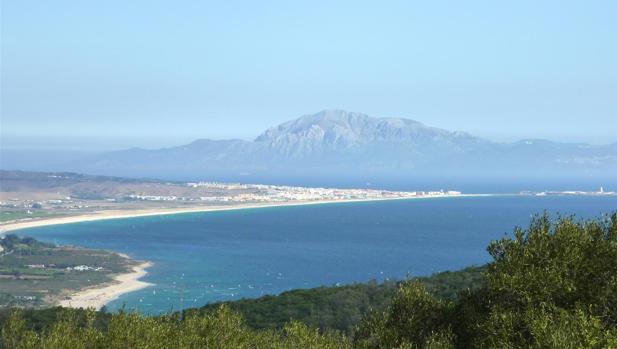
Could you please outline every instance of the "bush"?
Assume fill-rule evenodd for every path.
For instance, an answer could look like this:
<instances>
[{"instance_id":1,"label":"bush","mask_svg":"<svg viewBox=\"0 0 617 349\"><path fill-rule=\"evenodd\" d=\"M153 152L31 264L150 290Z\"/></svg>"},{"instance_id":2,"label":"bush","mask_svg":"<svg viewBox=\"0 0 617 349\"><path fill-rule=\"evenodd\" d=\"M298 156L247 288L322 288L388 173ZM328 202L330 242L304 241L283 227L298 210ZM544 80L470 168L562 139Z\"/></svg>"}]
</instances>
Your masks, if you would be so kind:
<instances>
[{"instance_id":1,"label":"bush","mask_svg":"<svg viewBox=\"0 0 617 349\"><path fill-rule=\"evenodd\" d=\"M578 221L573 217L559 217L554 223L546 213L533 219L528 229L516 229L513 237L492 242L487 249L494 260L488 265L483 286L463 291L451 304L435 298L418 282L403 284L387 311L374 312L359 325L353 342L360 348L393 348L397 347L422 348L438 347L543 348L594 348L617 347L617 214L598 220Z\"/></svg>"},{"instance_id":2,"label":"bush","mask_svg":"<svg viewBox=\"0 0 617 349\"><path fill-rule=\"evenodd\" d=\"M20 349L41 348L69 348L73 349L88 348L132 348L136 349L177 348L219 348L223 349L262 348L321 348L332 349L350 347L347 338L337 332L328 332L321 334L316 330L296 322L286 325L284 329L257 331L249 329L244 323L242 317L222 305L216 312L188 317L182 320L177 316L145 317L138 314L121 312L112 316L107 329L100 329L93 325L96 315L93 310L88 311L86 323L81 323L77 311L67 309L59 320L46 330L38 332L26 328L22 311L14 311L3 327L0 347Z\"/></svg>"},{"instance_id":3,"label":"bush","mask_svg":"<svg viewBox=\"0 0 617 349\"><path fill-rule=\"evenodd\" d=\"M377 348L420 347L448 347L452 341L452 336L448 314L451 312L451 304L436 298L428 292L423 284L417 280L401 284L399 291L386 311L382 313L374 313L359 325L355 337L355 345L361 348Z\"/></svg>"}]
</instances>

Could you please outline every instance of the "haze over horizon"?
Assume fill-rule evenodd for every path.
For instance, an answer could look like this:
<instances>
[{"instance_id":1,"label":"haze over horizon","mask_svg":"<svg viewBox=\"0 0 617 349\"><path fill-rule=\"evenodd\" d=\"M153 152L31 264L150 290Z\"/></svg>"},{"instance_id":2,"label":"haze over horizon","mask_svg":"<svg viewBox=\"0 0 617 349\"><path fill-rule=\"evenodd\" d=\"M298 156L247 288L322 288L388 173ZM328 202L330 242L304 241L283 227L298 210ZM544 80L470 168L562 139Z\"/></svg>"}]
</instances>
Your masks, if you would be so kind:
<instances>
[{"instance_id":1,"label":"haze over horizon","mask_svg":"<svg viewBox=\"0 0 617 349\"><path fill-rule=\"evenodd\" d=\"M493 141L508 142L536 137L553 141L607 144L617 141L613 127L617 105L617 49L615 45L617 2L597 1L582 3L557 1L498 4L482 2L439 4L393 2L385 6L357 2L294 4L271 2L256 4L186 2L181 6L171 6L163 2L120 2L90 3L13 1L2 1L2 104L2 149L74 149L96 151L134 147L157 148L181 145L201 138L251 140L271 126L325 109L342 109L382 117L400 117L416 120L430 126L467 132Z\"/></svg>"},{"instance_id":2,"label":"haze over horizon","mask_svg":"<svg viewBox=\"0 0 617 349\"><path fill-rule=\"evenodd\" d=\"M315 113L306 113L284 121L276 125L266 126L254 136L242 137L236 137L232 136L227 138L210 137L178 138L167 136L163 136L152 138L145 134L139 137L129 136L109 137L94 135L45 136L41 137L36 135L3 137L2 148L10 150L30 150L37 151L44 150L49 152L60 151L94 153L135 148L150 149L154 150L180 146L204 139L221 140L239 140L251 142L268 130L307 116L317 115L326 112L338 112L368 115L365 113L340 109L325 109ZM487 140L505 144L529 140L543 140L560 143L606 145L617 143L617 137L605 143L578 141L562 141L546 138L522 137L509 140L500 140L494 141L494 137L481 137ZM478 136L462 130L445 128L425 123L420 120L404 117L396 118L387 116L369 115L371 117L378 118L405 120L416 122L428 127L441 129L446 131L467 133L473 136Z\"/></svg>"}]
</instances>

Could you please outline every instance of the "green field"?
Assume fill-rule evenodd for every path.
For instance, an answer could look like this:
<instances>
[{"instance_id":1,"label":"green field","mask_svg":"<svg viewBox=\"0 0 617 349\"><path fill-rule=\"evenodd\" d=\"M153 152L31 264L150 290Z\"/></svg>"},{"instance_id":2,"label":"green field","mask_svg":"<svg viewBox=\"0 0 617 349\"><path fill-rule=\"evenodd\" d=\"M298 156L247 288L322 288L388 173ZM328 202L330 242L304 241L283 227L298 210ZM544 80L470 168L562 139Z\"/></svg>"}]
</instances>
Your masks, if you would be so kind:
<instances>
[{"instance_id":1,"label":"green field","mask_svg":"<svg viewBox=\"0 0 617 349\"><path fill-rule=\"evenodd\" d=\"M129 271L131 262L115 253L104 251L70 247L57 247L53 245L40 242L30 238L20 238L14 235L8 235L0 240L3 250L0 254L0 306L12 305L29 306L37 307L52 304L69 293L82 288L108 282L112 278L108 275ZM101 269L80 271L71 269L77 266L85 266Z\"/></svg>"},{"instance_id":2,"label":"green field","mask_svg":"<svg viewBox=\"0 0 617 349\"><path fill-rule=\"evenodd\" d=\"M29 213L26 211L16 211L2 210L0 213L0 223L12 221L17 220L21 220L31 218L29 219L47 218L63 216L65 214L52 212L42 211L30 211L33 213Z\"/></svg>"}]
</instances>

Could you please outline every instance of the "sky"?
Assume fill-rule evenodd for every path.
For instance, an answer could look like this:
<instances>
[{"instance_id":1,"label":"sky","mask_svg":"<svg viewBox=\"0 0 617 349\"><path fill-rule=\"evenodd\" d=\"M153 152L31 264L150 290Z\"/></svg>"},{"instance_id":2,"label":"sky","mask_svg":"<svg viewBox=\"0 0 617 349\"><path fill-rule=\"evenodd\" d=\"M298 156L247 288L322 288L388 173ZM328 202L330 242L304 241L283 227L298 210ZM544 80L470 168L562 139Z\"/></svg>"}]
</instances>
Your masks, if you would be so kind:
<instances>
[{"instance_id":1,"label":"sky","mask_svg":"<svg viewBox=\"0 0 617 349\"><path fill-rule=\"evenodd\" d=\"M526 138L545 138L561 142L617 143L617 1L366 1L70 1L2 0L1 27L1 131L3 148L116 149L135 146L154 148L183 144L199 138L254 138L265 129L291 119L325 109L345 109L375 116L412 118L426 124L506 142Z\"/></svg>"}]
</instances>

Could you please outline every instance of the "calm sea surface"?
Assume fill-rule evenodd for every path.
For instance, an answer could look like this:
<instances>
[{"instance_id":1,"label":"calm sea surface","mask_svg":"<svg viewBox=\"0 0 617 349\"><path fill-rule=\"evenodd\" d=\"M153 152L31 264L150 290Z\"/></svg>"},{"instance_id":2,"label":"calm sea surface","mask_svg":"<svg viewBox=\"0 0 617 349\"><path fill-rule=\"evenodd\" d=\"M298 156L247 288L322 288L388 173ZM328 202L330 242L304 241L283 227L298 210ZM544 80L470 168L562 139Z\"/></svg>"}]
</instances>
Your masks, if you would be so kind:
<instances>
[{"instance_id":1,"label":"calm sea surface","mask_svg":"<svg viewBox=\"0 0 617 349\"><path fill-rule=\"evenodd\" d=\"M515 226L527 226L531 216L546 210L552 213L575 214L581 217L594 217L617 209L617 197L536 197L501 196L495 197L425 199L251 209L232 211L134 218L43 227L18 231L21 236L32 236L46 241L119 251L138 259L150 260L155 263L144 280L156 285L127 295L107 305L110 310L124 306L148 313L157 313L204 305L210 302L279 293L289 289L341 284L429 274L487 262L489 258L485 248L490 241L511 233Z\"/></svg>"}]
</instances>

